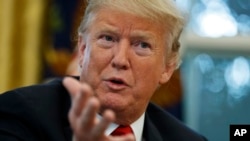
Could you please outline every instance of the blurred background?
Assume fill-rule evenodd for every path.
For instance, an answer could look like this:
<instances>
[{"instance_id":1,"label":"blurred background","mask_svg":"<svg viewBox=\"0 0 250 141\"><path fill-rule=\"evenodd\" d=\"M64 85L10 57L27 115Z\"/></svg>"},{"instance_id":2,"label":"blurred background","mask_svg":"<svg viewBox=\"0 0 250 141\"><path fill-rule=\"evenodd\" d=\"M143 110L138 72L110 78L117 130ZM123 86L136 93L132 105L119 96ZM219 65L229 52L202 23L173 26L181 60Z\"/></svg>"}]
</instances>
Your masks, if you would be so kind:
<instances>
[{"instance_id":1,"label":"blurred background","mask_svg":"<svg viewBox=\"0 0 250 141\"><path fill-rule=\"evenodd\" d=\"M151 100L161 106L195 130L203 134L211 141L225 141L229 140L229 124L250 124L250 80L250 0L175 0L178 6L186 17L187 23L181 38L181 46L182 62L181 66L174 74L169 83L160 88ZM0 0L0 93L16 88L45 82L56 77L61 77L67 75L78 75L77 70L77 53L75 49L77 38L77 30L85 8L85 0Z\"/></svg>"}]
</instances>

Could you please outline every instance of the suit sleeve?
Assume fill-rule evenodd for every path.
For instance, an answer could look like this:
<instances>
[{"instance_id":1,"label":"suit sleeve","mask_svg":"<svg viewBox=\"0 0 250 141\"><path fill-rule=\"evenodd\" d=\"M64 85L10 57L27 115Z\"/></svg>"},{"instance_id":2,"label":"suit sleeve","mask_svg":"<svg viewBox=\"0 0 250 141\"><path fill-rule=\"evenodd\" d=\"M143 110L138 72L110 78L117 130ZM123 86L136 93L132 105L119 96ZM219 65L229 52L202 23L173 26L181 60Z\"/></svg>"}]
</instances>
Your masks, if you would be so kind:
<instances>
[{"instance_id":1,"label":"suit sleeve","mask_svg":"<svg viewBox=\"0 0 250 141\"><path fill-rule=\"evenodd\" d=\"M25 102L23 102L24 100L19 94L14 91L10 91L0 95L0 141L33 141L34 139L32 134L31 133L32 129L30 129L28 124L26 122L25 111L27 111L30 109L26 109Z\"/></svg>"},{"instance_id":2,"label":"suit sleeve","mask_svg":"<svg viewBox=\"0 0 250 141\"><path fill-rule=\"evenodd\" d=\"M7 141L19 141L17 138L9 136L9 135L0 134L0 140Z\"/></svg>"}]
</instances>

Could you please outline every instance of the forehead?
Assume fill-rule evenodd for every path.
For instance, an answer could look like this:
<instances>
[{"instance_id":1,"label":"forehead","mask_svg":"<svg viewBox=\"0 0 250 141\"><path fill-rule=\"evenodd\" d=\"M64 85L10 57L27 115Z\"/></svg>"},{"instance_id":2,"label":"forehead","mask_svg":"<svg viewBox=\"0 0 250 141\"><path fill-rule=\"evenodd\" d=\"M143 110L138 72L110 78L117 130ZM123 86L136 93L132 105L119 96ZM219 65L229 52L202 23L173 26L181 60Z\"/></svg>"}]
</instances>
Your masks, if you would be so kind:
<instances>
[{"instance_id":1,"label":"forehead","mask_svg":"<svg viewBox=\"0 0 250 141\"><path fill-rule=\"evenodd\" d=\"M152 19L147 19L139 16L128 13L123 12L115 9L101 8L96 13L92 15L91 22L89 27L94 26L92 25L98 26L98 29L105 30L111 30L115 32L131 34L130 35L136 34L142 36L140 35L151 36L157 38L165 38L166 36L166 29L164 29L162 25L151 20Z\"/></svg>"}]
</instances>

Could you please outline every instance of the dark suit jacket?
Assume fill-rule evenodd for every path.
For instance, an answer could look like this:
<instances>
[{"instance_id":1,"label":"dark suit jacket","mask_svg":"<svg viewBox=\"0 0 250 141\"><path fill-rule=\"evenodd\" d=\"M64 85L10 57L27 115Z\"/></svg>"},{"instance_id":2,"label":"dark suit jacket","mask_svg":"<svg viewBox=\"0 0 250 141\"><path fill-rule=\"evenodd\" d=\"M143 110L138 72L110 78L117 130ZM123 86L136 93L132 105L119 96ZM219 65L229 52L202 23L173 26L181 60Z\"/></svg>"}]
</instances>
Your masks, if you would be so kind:
<instances>
[{"instance_id":1,"label":"dark suit jacket","mask_svg":"<svg viewBox=\"0 0 250 141\"><path fill-rule=\"evenodd\" d=\"M61 79L57 79L49 83L21 88L11 91L5 93L0 96L0 141L71 141L72 133L67 116L71 103L69 94L62 85ZM150 103L147 109L143 133L143 139L146 141L204 141L203 137L189 129L166 112L155 105Z\"/></svg>"}]
</instances>

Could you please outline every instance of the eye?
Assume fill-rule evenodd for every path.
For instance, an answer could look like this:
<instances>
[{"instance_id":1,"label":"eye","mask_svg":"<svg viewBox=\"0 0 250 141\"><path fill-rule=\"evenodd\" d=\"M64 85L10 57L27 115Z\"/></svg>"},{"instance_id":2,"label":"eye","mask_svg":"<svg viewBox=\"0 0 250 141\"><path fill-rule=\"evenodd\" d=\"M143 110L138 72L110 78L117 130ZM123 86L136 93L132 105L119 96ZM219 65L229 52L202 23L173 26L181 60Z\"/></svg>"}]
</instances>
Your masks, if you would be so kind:
<instances>
[{"instance_id":1,"label":"eye","mask_svg":"<svg viewBox=\"0 0 250 141\"><path fill-rule=\"evenodd\" d=\"M98 45L103 48L111 48L116 43L116 39L115 36L112 36L107 34L103 34L99 36L97 42Z\"/></svg>"},{"instance_id":2,"label":"eye","mask_svg":"<svg viewBox=\"0 0 250 141\"><path fill-rule=\"evenodd\" d=\"M136 53L137 54L141 56L147 56L151 54L153 50L152 49L151 43L150 45L148 42L142 41L136 41L135 43L134 41L133 47L134 45L134 49Z\"/></svg>"},{"instance_id":3,"label":"eye","mask_svg":"<svg viewBox=\"0 0 250 141\"><path fill-rule=\"evenodd\" d=\"M151 47L151 45L149 43L141 41L138 41L134 43L135 46L143 49L150 49Z\"/></svg>"},{"instance_id":4,"label":"eye","mask_svg":"<svg viewBox=\"0 0 250 141\"><path fill-rule=\"evenodd\" d=\"M101 38L102 39L106 41L113 41L111 42L115 41L113 37L109 35L102 35Z\"/></svg>"},{"instance_id":5,"label":"eye","mask_svg":"<svg viewBox=\"0 0 250 141\"><path fill-rule=\"evenodd\" d=\"M144 42L140 42L139 44L141 47L142 48L150 48L150 45L148 43Z\"/></svg>"}]
</instances>

